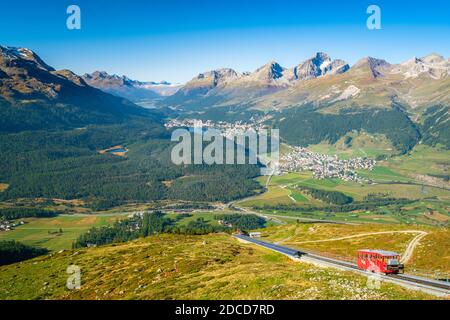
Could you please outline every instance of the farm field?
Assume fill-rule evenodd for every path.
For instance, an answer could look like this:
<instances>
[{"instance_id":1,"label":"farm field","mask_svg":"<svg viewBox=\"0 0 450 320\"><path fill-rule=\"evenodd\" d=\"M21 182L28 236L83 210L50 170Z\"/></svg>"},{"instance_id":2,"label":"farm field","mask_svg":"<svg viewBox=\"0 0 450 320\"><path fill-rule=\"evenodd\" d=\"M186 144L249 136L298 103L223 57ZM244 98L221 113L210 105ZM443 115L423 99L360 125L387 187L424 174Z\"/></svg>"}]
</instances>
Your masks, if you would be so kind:
<instances>
[{"instance_id":1,"label":"farm field","mask_svg":"<svg viewBox=\"0 0 450 320\"><path fill-rule=\"evenodd\" d=\"M393 223L439 225L448 225L450 221L450 190L422 184L405 175L386 166L377 166L371 171L360 171L358 174L378 182L370 184L336 179L314 179L311 172L293 172L282 175L271 177L267 184L267 177L261 177L257 179L261 185L267 185L267 191L260 195L245 199L236 203L239 206L252 208L258 210L267 215L296 217L310 219L343 221L361 223L371 222L382 223ZM371 210L362 210L351 212L337 212L327 213L322 211L300 210L303 208L329 206L329 204L314 198L299 189L305 187L328 191L337 191L351 197L354 202L364 202L368 196L415 200L417 200L405 206L391 205L375 208ZM275 208L280 205L286 205L296 208L291 210Z\"/></svg>"},{"instance_id":2,"label":"farm field","mask_svg":"<svg viewBox=\"0 0 450 320\"><path fill-rule=\"evenodd\" d=\"M439 188L419 185L392 183L387 183L363 184L355 182L345 181L334 179L326 179L322 180L312 179L307 180L302 180L295 184L296 185L303 186L332 191L340 191L350 196L356 200L361 201L369 194L385 194L391 197L399 198L414 199L437 197L448 200L450 200L450 191L444 190Z\"/></svg>"},{"instance_id":3,"label":"farm field","mask_svg":"<svg viewBox=\"0 0 450 320\"><path fill-rule=\"evenodd\" d=\"M357 171L360 176L371 180L379 183L386 182L414 182L414 180L404 175L394 171L385 166L377 165L372 171L362 170Z\"/></svg>"},{"instance_id":4,"label":"farm field","mask_svg":"<svg viewBox=\"0 0 450 320\"><path fill-rule=\"evenodd\" d=\"M448 201L444 202L438 201L418 201L401 207L400 212L397 206L391 206L379 207L373 210L360 210L353 212L326 212L318 210L316 211L302 211L301 207L295 210L283 209L253 209L272 217L287 217L289 222L295 222L295 219L301 219L339 221L347 223L360 224L364 223L401 224L412 225L410 224L448 226L450 219L450 214L448 210L450 204Z\"/></svg>"},{"instance_id":5,"label":"farm field","mask_svg":"<svg viewBox=\"0 0 450 320\"><path fill-rule=\"evenodd\" d=\"M137 240L126 243L74 251L69 250L49 256L44 256L17 264L0 267L0 299L8 298L15 299L433 299L436 298L416 291L410 291L392 284L382 283L380 289L372 289L367 286L367 277L330 268L319 268L310 264L293 261L282 255L253 245L240 243L229 235L221 234L204 236L159 235ZM68 291L65 285L67 277L66 268L72 264L79 266L82 272L82 285L80 290Z\"/></svg>"},{"instance_id":6,"label":"farm field","mask_svg":"<svg viewBox=\"0 0 450 320\"><path fill-rule=\"evenodd\" d=\"M450 151L443 149L433 148L423 145L418 145L406 156L396 156L384 162L390 168L398 172L422 174L448 175L448 169L450 165Z\"/></svg>"},{"instance_id":7,"label":"farm field","mask_svg":"<svg viewBox=\"0 0 450 320\"><path fill-rule=\"evenodd\" d=\"M25 222L25 224L17 227L12 231L0 231L0 240L15 240L30 245L46 248L50 250L56 250L69 249L72 247L72 243L80 234L84 233L93 227L101 227L112 223L125 215L121 214L113 215L108 214L106 215L62 215L50 218L25 218L19 220ZM58 233L61 228L63 233Z\"/></svg>"},{"instance_id":8,"label":"farm field","mask_svg":"<svg viewBox=\"0 0 450 320\"><path fill-rule=\"evenodd\" d=\"M435 197L439 197L446 200L450 200L450 190L429 186L423 186L419 183L415 184L408 184L407 182L412 180L385 167L375 167L373 171L364 171L362 175L376 179L382 180L386 183L363 184L351 181L345 181L338 179L324 179L320 180L312 178L312 173L308 172L292 173L272 177L268 185L269 191L257 197L253 197L251 201L259 199L262 200L277 198L281 198L288 195L288 192L282 192L276 187L285 186L292 187L297 185L332 191L340 191L351 196L356 200L363 200L368 194L379 193L387 194L390 196L400 198L415 199ZM267 177L257 178L261 184L265 183ZM239 204L247 205L246 200ZM271 191L276 193L271 195Z\"/></svg>"},{"instance_id":9,"label":"farm field","mask_svg":"<svg viewBox=\"0 0 450 320\"><path fill-rule=\"evenodd\" d=\"M293 200L289 197L290 193L289 190L276 185L269 185L267 192L238 203L243 206L250 206L257 205L255 206L261 205L265 203L280 204L292 204Z\"/></svg>"}]
</instances>

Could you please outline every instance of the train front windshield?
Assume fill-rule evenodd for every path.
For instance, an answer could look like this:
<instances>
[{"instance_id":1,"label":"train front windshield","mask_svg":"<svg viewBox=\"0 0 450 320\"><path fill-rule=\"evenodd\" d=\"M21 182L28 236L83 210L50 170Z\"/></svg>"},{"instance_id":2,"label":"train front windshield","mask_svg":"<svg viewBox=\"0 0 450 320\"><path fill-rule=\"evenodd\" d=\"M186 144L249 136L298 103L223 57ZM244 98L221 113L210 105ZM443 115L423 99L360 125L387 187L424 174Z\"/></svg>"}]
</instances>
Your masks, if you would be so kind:
<instances>
[{"instance_id":1,"label":"train front windshield","mask_svg":"<svg viewBox=\"0 0 450 320\"><path fill-rule=\"evenodd\" d=\"M388 257L384 258L387 260L388 265L398 265L399 263L399 261L398 256L393 256L395 257Z\"/></svg>"}]
</instances>

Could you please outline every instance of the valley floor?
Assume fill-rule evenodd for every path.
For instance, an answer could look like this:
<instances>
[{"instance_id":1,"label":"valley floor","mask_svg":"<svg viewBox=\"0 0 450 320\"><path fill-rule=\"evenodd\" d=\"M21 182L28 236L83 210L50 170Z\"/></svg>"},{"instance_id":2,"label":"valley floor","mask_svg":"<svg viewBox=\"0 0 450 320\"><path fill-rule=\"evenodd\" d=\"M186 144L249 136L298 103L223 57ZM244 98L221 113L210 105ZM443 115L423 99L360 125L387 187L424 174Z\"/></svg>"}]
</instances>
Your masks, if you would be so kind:
<instances>
[{"instance_id":1,"label":"valley floor","mask_svg":"<svg viewBox=\"0 0 450 320\"><path fill-rule=\"evenodd\" d=\"M0 266L0 299L435 299L430 296L385 283L378 289L368 288L366 277L357 274L295 262L279 254L247 244L242 244L227 234L212 234L201 236L163 235L95 248L71 249L73 241L91 228L108 225L133 213L157 208L145 203L117 207L99 214L92 214L81 204L58 201L54 208L75 213L48 218L23 218L24 224L6 232L0 232L0 240L13 240L50 249L49 255L6 266ZM446 160L438 154L430 154L419 148L408 158L393 158L379 165L372 171L357 172L373 180L373 185L333 179L314 180L310 172L298 172L277 176L256 178L260 185L268 190L264 193L227 204L213 203L215 209L188 210L190 214L176 222L183 226L200 217L212 225L218 225L216 215L222 213L257 214L268 218L267 228L261 229L263 239L295 248L308 250L344 260L353 260L358 249L365 248L392 250L402 253L407 272L432 278L446 276L450 274L450 233L448 227L450 220L450 191L442 187L423 184L409 174L414 171L413 164L419 157L424 165L430 159L434 159L428 167L416 171L421 174L440 174ZM350 197L357 203L367 201L367 196L403 198L410 202L347 212L327 212L320 210L329 204L313 197L302 188L312 188L328 192L338 192ZM81 267L82 281L81 290L66 289L67 269L71 264ZM317 211L302 210L309 207L317 207ZM174 217L180 212L173 211L167 214ZM8 186L0 185L3 190Z\"/></svg>"}]
</instances>

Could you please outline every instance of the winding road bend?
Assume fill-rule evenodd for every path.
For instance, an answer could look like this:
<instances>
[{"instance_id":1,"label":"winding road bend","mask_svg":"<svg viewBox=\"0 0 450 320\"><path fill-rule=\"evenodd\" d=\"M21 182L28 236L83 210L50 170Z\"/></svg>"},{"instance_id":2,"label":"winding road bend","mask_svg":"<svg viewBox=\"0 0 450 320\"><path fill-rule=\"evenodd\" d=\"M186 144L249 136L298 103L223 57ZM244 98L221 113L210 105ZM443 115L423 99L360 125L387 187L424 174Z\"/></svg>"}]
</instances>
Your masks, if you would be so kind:
<instances>
[{"instance_id":1,"label":"winding road bend","mask_svg":"<svg viewBox=\"0 0 450 320\"><path fill-rule=\"evenodd\" d=\"M327 242L343 240L361 237L365 237L375 235L387 234L400 233L413 233L417 234L408 244L402 255L401 263L406 263L410 260L415 249L419 244L421 239L425 237L428 233L424 231L418 230L401 230L397 231L386 231L366 233L354 235L335 238L316 240L293 242L291 243L296 244L314 243ZM276 243L284 243L290 241L292 237L284 239Z\"/></svg>"}]
</instances>

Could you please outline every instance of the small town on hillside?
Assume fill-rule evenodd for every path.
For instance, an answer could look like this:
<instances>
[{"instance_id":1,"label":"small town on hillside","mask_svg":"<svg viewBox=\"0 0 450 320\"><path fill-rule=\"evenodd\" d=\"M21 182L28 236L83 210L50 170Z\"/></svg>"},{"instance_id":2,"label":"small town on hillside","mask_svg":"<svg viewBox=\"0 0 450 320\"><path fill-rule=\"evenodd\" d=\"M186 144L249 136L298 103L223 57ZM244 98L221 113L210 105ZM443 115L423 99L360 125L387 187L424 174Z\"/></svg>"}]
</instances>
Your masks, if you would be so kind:
<instances>
[{"instance_id":1,"label":"small town on hillside","mask_svg":"<svg viewBox=\"0 0 450 320\"><path fill-rule=\"evenodd\" d=\"M223 136L227 138L231 137L235 137L243 134L249 131L257 132L258 131L266 128L262 123L265 119L260 119L256 120L252 118L248 121L237 121L233 123L222 121L215 122L210 120L203 121L196 119L173 119L169 121L165 124L166 128L175 128L179 127L183 128L202 128L203 130L208 129L215 129L220 131Z\"/></svg>"},{"instance_id":2,"label":"small town on hillside","mask_svg":"<svg viewBox=\"0 0 450 320\"><path fill-rule=\"evenodd\" d=\"M335 155L333 156L312 152L305 148L301 147L293 147L291 152L281 157L280 162L280 172L312 171L315 179L337 178L346 181L350 181L370 183L371 181L358 176L355 170L359 169L372 170L377 162L374 159L358 157L344 160L339 158Z\"/></svg>"}]
</instances>

